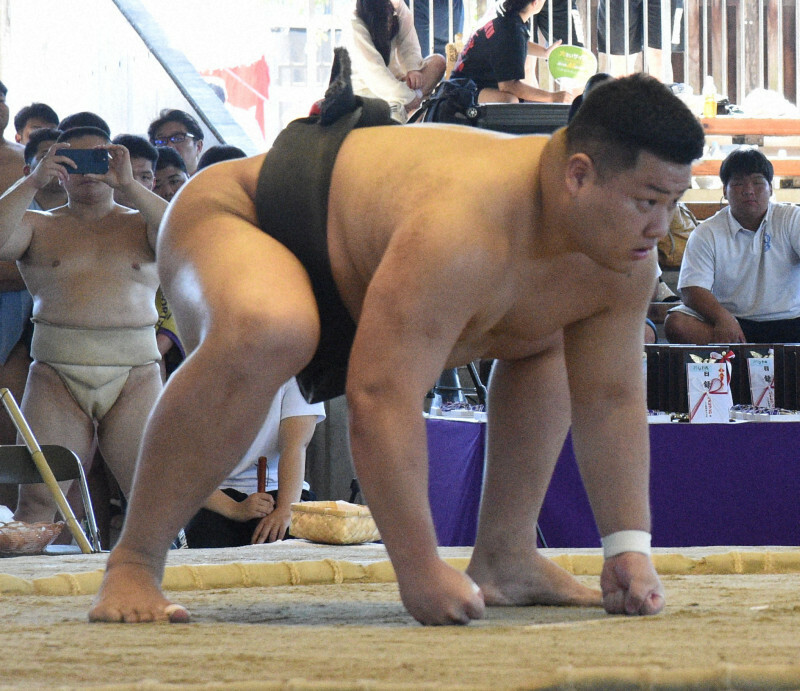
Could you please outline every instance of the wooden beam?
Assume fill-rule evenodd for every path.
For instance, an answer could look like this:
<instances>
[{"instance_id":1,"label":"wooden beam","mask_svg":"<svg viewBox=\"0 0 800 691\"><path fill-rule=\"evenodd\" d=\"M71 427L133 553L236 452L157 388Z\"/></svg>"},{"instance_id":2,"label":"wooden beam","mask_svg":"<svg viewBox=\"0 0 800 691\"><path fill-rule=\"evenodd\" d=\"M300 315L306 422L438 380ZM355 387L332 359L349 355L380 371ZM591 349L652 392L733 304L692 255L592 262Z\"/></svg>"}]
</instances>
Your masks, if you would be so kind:
<instances>
[{"instance_id":1,"label":"wooden beam","mask_svg":"<svg viewBox=\"0 0 800 691\"><path fill-rule=\"evenodd\" d=\"M788 177L800 177L800 158L776 158L771 160L774 170L775 176ZM697 176L718 176L722 160L718 159L700 160L692 166L692 175Z\"/></svg>"},{"instance_id":2,"label":"wooden beam","mask_svg":"<svg viewBox=\"0 0 800 691\"><path fill-rule=\"evenodd\" d=\"M732 116L720 116L713 118L703 118L701 122L707 135L750 135L773 136L800 136L800 119L788 118L748 118Z\"/></svg>"}]
</instances>

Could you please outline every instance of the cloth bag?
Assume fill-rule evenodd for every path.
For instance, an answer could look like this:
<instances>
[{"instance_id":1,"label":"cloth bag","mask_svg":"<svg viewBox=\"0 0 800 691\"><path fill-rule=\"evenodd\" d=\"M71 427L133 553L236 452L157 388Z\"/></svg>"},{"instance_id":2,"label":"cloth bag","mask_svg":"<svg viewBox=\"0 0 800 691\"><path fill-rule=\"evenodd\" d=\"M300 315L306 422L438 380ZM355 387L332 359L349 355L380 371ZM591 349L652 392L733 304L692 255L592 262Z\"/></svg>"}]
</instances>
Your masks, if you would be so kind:
<instances>
[{"instance_id":1,"label":"cloth bag","mask_svg":"<svg viewBox=\"0 0 800 691\"><path fill-rule=\"evenodd\" d=\"M663 269L679 269L689 235L699 223L696 218L684 203L678 203L670 223L667 235L659 241L657 246L659 266Z\"/></svg>"},{"instance_id":2,"label":"cloth bag","mask_svg":"<svg viewBox=\"0 0 800 691\"><path fill-rule=\"evenodd\" d=\"M478 88L473 80L465 78L454 78L449 80L441 82L430 96L422 103L420 108L409 119L408 123L421 122L431 122L472 125L478 114L477 106Z\"/></svg>"}]
</instances>

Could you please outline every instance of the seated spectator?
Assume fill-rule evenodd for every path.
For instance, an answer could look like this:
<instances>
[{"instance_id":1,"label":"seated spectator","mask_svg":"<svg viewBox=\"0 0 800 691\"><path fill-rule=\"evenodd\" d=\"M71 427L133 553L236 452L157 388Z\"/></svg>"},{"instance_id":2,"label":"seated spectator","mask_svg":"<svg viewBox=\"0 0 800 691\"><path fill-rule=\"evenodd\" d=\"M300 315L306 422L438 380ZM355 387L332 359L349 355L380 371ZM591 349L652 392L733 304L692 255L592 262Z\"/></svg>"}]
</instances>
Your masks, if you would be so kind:
<instances>
[{"instance_id":1,"label":"seated spectator","mask_svg":"<svg viewBox=\"0 0 800 691\"><path fill-rule=\"evenodd\" d=\"M158 158L156 163L154 192L169 202L189 177L186 164L176 149L165 146L157 146Z\"/></svg>"},{"instance_id":2,"label":"seated spectator","mask_svg":"<svg viewBox=\"0 0 800 691\"><path fill-rule=\"evenodd\" d=\"M78 127L94 127L100 129L110 137L111 130L107 122L101 116L89 111L83 111L69 115L60 121L58 129L64 131Z\"/></svg>"},{"instance_id":3,"label":"seated spectator","mask_svg":"<svg viewBox=\"0 0 800 691\"><path fill-rule=\"evenodd\" d=\"M201 156L199 160L196 172L210 165L223 161L247 157L246 153L238 147L229 145L216 145L208 148Z\"/></svg>"},{"instance_id":4,"label":"seated spectator","mask_svg":"<svg viewBox=\"0 0 800 691\"><path fill-rule=\"evenodd\" d=\"M404 124L412 112L419 108L423 98L429 94L442 78L445 68L445 58L437 53L423 58L410 11L403 0L357 0L349 37L347 42L351 60L353 88L357 95L383 99L390 104L393 119Z\"/></svg>"},{"instance_id":5,"label":"seated spectator","mask_svg":"<svg viewBox=\"0 0 800 691\"><path fill-rule=\"evenodd\" d=\"M147 134L151 143L157 147L169 147L174 149L180 156L184 163L187 176L193 175L196 171L204 143L204 133L198 122L190 114L178 109L166 109L161 111L160 116L149 125Z\"/></svg>"},{"instance_id":6,"label":"seated spectator","mask_svg":"<svg viewBox=\"0 0 800 691\"><path fill-rule=\"evenodd\" d=\"M262 428L239 464L225 482L209 498L202 509L191 520L184 531L190 548L238 546L283 540L289 527L291 503L313 499L308 484L304 481L306 452L316 425L325 418L324 405L306 403L293 377L279 389L272 403ZM257 467L259 456L267 459L265 492L257 492Z\"/></svg>"},{"instance_id":7,"label":"seated spectator","mask_svg":"<svg viewBox=\"0 0 800 691\"><path fill-rule=\"evenodd\" d=\"M677 284L684 303L670 311L665 321L665 331L669 342L694 344L751 342L758 343L800 342L800 208L794 205L771 202L773 166L763 154L756 150L735 150L721 163L720 176L728 206L697 226L688 239Z\"/></svg>"},{"instance_id":8,"label":"seated spectator","mask_svg":"<svg viewBox=\"0 0 800 691\"><path fill-rule=\"evenodd\" d=\"M462 51L451 74L451 78L468 78L473 80L479 88L478 101L482 103L494 102L515 103L523 101L569 103L573 98L573 93L569 91L550 92L525 82L525 66L528 55L546 59L554 48L561 44L559 40L546 48L530 41L529 20L542 9L545 0L505 0L496 17L472 34Z\"/></svg>"},{"instance_id":9,"label":"seated spectator","mask_svg":"<svg viewBox=\"0 0 800 691\"><path fill-rule=\"evenodd\" d=\"M153 191L155 180L155 171L158 158L158 151L148 140L141 136L130 134L121 134L114 138L112 143L124 146L128 150L134 179L147 189ZM126 197L121 189L115 189L114 198L116 203L133 208L133 203Z\"/></svg>"},{"instance_id":10,"label":"seated spectator","mask_svg":"<svg viewBox=\"0 0 800 691\"><path fill-rule=\"evenodd\" d=\"M59 119L56 113L49 105L42 103L32 103L31 105L23 107L14 117L14 124L16 132L15 140L24 146L27 144L31 133L37 129L47 128L54 129L58 128Z\"/></svg>"}]
</instances>

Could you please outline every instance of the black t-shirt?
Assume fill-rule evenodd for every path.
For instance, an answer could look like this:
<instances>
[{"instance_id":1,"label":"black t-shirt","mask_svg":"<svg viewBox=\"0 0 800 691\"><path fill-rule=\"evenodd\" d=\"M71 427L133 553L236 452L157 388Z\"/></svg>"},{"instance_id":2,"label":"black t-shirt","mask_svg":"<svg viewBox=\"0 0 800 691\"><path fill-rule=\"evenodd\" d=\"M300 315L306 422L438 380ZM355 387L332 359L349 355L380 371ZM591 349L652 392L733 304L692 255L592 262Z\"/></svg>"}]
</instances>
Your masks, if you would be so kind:
<instances>
[{"instance_id":1,"label":"black t-shirt","mask_svg":"<svg viewBox=\"0 0 800 691\"><path fill-rule=\"evenodd\" d=\"M529 29L516 12L509 15L501 14L474 33L465 45L451 74L451 78L470 78L481 88L497 88L499 82L518 80L525 78L525 63L529 38Z\"/></svg>"}]
</instances>

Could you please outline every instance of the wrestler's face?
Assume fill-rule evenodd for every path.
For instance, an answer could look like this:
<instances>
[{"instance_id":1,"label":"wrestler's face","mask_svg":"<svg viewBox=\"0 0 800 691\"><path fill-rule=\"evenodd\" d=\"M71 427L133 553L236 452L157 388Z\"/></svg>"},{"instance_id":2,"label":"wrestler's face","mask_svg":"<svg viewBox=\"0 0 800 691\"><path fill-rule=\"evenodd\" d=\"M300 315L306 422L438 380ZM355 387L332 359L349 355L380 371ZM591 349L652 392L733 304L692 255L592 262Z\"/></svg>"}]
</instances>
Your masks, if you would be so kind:
<instances>
[{"instance_id":1,"label":"wrestler's face","mask_svg":"<svg viewBox=\"0 0 800 691\"><path fill-rule=\"evenodd\" d=\"M666 235L677 202L691 183L691 166L665 161L647 152L641 152L634 168L618 171L609 171L600 176L591 161L581 181L568 180L568 186L574 195L576 226L570 230L577 250L585 254L599 264L618 272L629 274L640 262L652 262L658 241Z\"/></svg>"}]
</instances>

